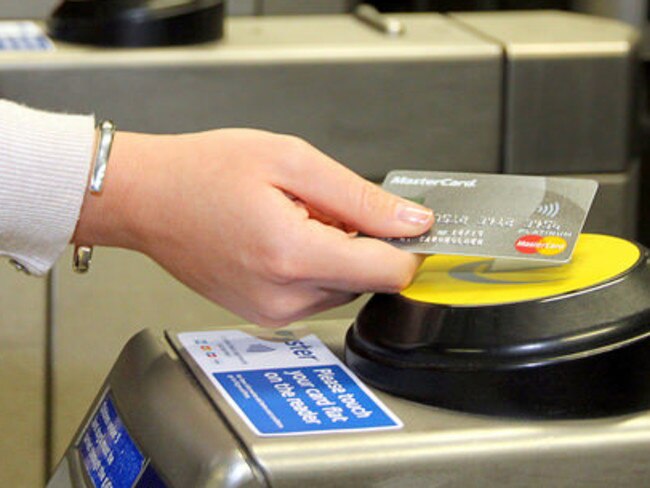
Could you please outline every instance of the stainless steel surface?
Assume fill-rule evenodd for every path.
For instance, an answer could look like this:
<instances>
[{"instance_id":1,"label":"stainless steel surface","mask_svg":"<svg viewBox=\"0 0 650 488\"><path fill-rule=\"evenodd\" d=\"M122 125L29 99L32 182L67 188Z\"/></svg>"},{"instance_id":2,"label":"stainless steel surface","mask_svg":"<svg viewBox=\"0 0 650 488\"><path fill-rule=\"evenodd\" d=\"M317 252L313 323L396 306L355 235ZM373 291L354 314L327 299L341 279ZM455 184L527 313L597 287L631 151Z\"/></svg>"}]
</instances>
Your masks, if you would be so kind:
<instances>
[{"instance_id":1,"label":"stainless steel surface","mask_svg":"<svg viewBox=\"0 0 650 488\"><path fill-rule=\"evenodd\" d=\"M376 392L379 397L405 424L402 430L271 437L257 437L212 385L200 373L195 375L217 408L213 407L194 380L177 361L175 355L154 338L154 333L144 332L133 338L126 346L75 437L80 436L104 391L110 389L121 416L131 435L173 487L235 487L272 486L277 488L312 487L428 487L435 486L471 488L476 487L643 487L650 475L650 411L595 420L537 421L516 420L464 414L423 405ZM301 325L317 335L340 357L349 321L317 321ZM70 487L81 478L80 463L73 444L61 468L61 480L71 479ZM243 325L244 330L254 333L260 329Z\"/></svg>"},{"instance_id":2,"label":"stainless steel surface","mask_svg":"<svg viewBox=\"0 0 650 488\"><path fill-rule=\"evenodd\" d=\"M638 34L630 26L616 21L570 13L549 11L545 12L509 12L489 14L456 14L455 19L501 44L506 58L504 69L505 96L504 105L504 167L506 172L543 174L556 173L613 172L625 170L630 159L635 157L632 137L636 131L635 85L638 66L636 56Z\"/></svg>"},{"instance_id":3,"label":"stainless steel surface","mask_svg":"<svg viewBox=\"0 0 650 488\"><path fill-rule=\"evenodd\" d=\"M233 436L226 424L216 420L214 409L181 364L165 350L163 343L148 330L137 335L127 343L78 432L53 477L51 488L62 487L85 486L82 473L85 469L75 447L105 394L109 392L118 410L119 416L129 434L135 441L145 457L150 457L158 473L164 473L164 477L171 487L216 488L244 487L251 488L267 486L263 473L248 459L237 438Z\"/></svg>"},{"instance_id":4,"label":"stainless steel surface","mask_svg":"<svg viewBox=\"0 0 650 488\"><path fill-rule=\"evenodd\" d=\"M255 465L251 465L239 443L224 423L215 420L215 411L197 386L188 376L182 365L166 354L161 341L150 332L135 337L127 344L109 378L111 392L117 404L123 406L120 410L120 417L129 428L129 432L157 465L167 467L166 476L174 487L258 487L266 485L263 474Z\"/></svg>"},{"instance_id":5,"label":"stainless steel surface","mask_svg":"<svg viewBox=\"0 0 650 488\"><path fill-rule=\"evenodd\" d=\"M403 35L405 31L405 26L401 21L393 17L388 16L381 13L373 6L366 4L359 4L354 11L354 15L360 20L366 23L373 28L384 34L394 36Z\"/></svg>"},{"instance_id":6,"label":"stainless steel surface","mask_svg":"<svg viewBox=\"0 0 650 488\"><path fill-rule=\"evenodd\" d=\"M67 460L63 460L57 468L54 474L51 479L47 482L46 488L76 488L73 482L72 474Z\"/></svg>"},{"instance_id":7,"label":"stainless steel surface","mask_svg":"<svg viewBox=\"0 0 650 488\"><path fill-rule=\"evenodd\" d=\"M263 468L274 487L291 488L309 486L313 488L337 486L376 487L512 487L644 487L650 474L650 412L612 418L584 421L521 421L477 416L438 409L379 393L380 398L405 424L404 430L364 433L349 435L335 434L289 437L256 437L217 392L213 390L212 398ZM349 325L349 321L310 322L309 329L323 339L336 354L341 356L345 332Z\"/></svg>"}]
</instances>

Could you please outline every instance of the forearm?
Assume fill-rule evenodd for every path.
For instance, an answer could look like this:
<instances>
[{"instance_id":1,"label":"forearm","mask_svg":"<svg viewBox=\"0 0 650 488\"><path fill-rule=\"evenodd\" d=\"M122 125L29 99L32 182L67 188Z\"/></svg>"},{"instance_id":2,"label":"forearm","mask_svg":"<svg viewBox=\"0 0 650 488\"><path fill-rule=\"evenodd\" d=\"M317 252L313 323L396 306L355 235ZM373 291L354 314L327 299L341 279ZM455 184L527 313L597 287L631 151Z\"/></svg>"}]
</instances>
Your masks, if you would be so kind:
<instances>
[{"instance_id":1,"label":"forearm","mask_svg":"<svg viewBox=\"0 0 650 488\"><path fill-rule=\"evenodd\" d=\"M165 136L154 136L124 132L117 132L114 139L102 191L97 195L86 191L77 226L70 242L79 245L96 245L129 248L139 250L143 224L139 218L139 193L143 192L144 165L156 165L156 139L164 140Z\"/></svg>"},{"instance_id":2,"label":"forearm","mask_svg":"<svg viewBox=\"0 0 650 488\"><path fill-rule=\"evenodd\" d=\"M94 117L49 113L30 109L8 101L0 100L0 254L7 255L25 267L30 273L38 275L45 273L54 263L67 244L74 229L85 190L92 155L94 138Z\"/></svg>"}]
</instances>

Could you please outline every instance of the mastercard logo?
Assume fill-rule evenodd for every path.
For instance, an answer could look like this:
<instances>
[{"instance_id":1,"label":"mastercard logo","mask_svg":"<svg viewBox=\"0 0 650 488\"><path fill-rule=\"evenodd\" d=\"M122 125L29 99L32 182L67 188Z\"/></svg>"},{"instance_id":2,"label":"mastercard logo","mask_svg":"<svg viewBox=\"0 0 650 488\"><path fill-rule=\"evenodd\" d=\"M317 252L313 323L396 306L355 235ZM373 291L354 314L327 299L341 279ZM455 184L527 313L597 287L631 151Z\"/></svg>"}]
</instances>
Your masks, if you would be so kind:
<instances>
[{"instance_id":1,"label":"mastercard logo","mask_svg":"<svg viewBox=\"0 0 650 488\"><path fill-rule=\"evenodd\" d=\"M527 235L519 238L515 243L515 249L519 252L523 254L557 255L565 251L567 247L567 243L566 240L558 236L549 236Z\"/></svg>"}]
</instances>

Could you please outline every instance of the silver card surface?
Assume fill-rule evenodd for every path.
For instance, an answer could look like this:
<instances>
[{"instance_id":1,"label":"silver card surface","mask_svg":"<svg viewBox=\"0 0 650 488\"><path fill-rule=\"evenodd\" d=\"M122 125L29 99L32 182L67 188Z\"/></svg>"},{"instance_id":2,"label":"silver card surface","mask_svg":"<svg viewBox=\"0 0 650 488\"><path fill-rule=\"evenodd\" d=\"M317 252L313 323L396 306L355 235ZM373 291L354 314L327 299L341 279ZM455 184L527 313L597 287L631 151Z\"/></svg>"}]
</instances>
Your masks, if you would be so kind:
<instances>
[{"instance_id":1,"label":"silver card surface","mask_svg":"<svg viewBox=\"0 0 650 488\"><path fill-rule=\"evenodd\" d=\"M435 223L430 231L418 237L386 239L391 244L414 253L435 254L451 254L512 259L522 259L561 263L569 261L599 184L592 180L574 178L468 173L413 171L390 171L382 185L384 189L433 209L435 216Z\"/></svg>"}]
</instances>

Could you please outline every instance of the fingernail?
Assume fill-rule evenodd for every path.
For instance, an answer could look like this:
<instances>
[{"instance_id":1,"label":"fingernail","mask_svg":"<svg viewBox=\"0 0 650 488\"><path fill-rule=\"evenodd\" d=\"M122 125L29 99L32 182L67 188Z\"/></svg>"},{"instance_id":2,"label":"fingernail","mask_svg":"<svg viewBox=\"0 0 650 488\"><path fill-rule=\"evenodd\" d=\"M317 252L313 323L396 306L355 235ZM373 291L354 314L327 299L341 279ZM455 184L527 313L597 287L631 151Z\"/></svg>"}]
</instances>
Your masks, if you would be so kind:
<instances>
[{"instance_id":1,"label":"fingernail","mask_svg":"<svg viewBox=\"0 0 650 488\"><path fill-rule=\"evenodd\" d=\"M423 207L408 205L410 204L400 204L397 215L399 220L412 224L419 225L427 224L432 218L433 214L432 210Z\"/></svg>"}]
</instances>

